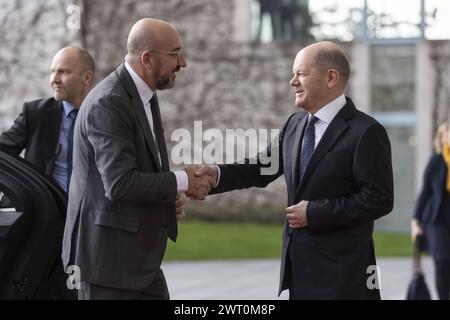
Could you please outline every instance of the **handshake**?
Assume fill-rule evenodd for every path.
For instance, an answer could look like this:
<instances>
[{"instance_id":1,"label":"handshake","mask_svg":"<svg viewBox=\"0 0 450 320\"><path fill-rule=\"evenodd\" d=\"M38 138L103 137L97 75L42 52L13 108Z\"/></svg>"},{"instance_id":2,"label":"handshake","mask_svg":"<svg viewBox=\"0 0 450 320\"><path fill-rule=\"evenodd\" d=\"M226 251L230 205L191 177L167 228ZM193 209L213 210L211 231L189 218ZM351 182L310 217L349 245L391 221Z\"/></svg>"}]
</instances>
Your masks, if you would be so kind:
<instances>
[{"instance_id":1,"label":"handshake","mask_svg":"<svg viewBox=\"0 0 450 320\"><path fill-rule=\"evenodd\" d=\"M188 165L184 170L186 171L188 178L188 188L185 193L189 198L199 200L204 200L211 190L211 189L215 187L217 183L218 174L218 170L216 166Z\"/></svg>"}]
</instances>

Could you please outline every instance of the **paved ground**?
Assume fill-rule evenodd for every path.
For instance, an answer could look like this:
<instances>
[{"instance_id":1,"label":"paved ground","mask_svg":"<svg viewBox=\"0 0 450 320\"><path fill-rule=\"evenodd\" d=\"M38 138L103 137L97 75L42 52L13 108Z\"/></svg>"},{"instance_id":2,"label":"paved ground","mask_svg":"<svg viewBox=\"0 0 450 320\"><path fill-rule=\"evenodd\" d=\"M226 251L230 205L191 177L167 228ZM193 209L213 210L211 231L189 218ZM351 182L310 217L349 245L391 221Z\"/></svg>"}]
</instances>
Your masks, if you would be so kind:
<instances>
[{"instance_id":1,"label":"paved ground","mask_svg":"<svg viewBox=\"0 0 450 320\"><path fill-rule=\"evenodd\" d=\"M276 295L278 286L279 266L279 260L236 260L230 261L184 262L171 262L162 264L165 273L172 299L177 300L261 300L288 299L287 293L283 292L279 299ZM380 258L377 260L380 268L381 280L381 294L383 300L404 300L408 284L411 277L411 258ZM436 294L434 288L434 267L432 261L428 258L424 258L423 265L426 281L434 299L436 299Z\"/></svg>"}]
</instances>

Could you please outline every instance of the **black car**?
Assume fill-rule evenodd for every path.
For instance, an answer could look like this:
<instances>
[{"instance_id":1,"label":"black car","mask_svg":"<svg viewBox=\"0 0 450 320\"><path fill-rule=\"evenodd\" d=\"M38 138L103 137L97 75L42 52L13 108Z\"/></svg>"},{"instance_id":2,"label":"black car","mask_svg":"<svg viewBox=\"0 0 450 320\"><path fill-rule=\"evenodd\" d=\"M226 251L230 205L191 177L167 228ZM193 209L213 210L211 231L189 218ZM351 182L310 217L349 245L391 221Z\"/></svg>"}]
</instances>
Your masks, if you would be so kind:
<instances>
[{"instance_id":1,"label":"black car","mask_svg":"<svg viewBox=\"0 0 450 320\"><path fill-rule=\"evenodd\" d=\"M67 275L63 272L61 256L61 250L67 203L67 195L60 187L49 178L39 173L27 162L22 158L10 155L0 151L0 299L75 299L75 292L66 287Z\"/></svg>"}]
</instances>

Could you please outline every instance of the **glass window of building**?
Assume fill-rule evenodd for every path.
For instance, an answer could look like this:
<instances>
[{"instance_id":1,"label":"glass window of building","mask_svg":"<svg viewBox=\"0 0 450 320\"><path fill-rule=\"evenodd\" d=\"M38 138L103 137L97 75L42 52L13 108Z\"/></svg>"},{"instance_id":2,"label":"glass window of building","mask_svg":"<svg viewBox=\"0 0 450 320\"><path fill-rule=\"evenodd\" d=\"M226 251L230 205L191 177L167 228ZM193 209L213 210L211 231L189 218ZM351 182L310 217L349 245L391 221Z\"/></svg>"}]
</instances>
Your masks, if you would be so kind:
<instances>
[{"instance_id":1,"label":"glass window of building","mask_svg":"<svg viewBox=\"0 0 450 320\"><path fill-rule=\"evenodd\" d=\"M371 45L370 63L372 115L386 128L391 143L395 197L393 213L376 222L377 226L383 229L402 230L408 227L408 222L413 210L415 202L415 194L410 190L415 183L415 131L416 127L415 104L415 48L414 44L406 45L383 45Z\"/></svg>"},{"instance_id":2,"label":"glass window of building","mask_svg":"<svg viewBox=\"0 0 450 320\"><path fill-rule=\"evenodd\" d=\"M450 39L450 22L449 18L450 12L450 1L446 0L425 0L426 16L426 27L425 38L433 40Z\"/></svg>"},{"instance_id":3,"label":"glass window of building","mask_svg":"<svg viewBox=\"0 0 450 320\"><path fill-rule=\"evenodd\" d=\"M422 34L421 31L421 2L417 0L416 1L406 0L398 0L394 1L388 0L367 0L367 36L372 39L413 38L420 38Z\"/></svg>"},{"instance_id":4,"label":"glass window of building","mask_svg":"<svg viewBox=\"0 0 450 320\"><path fill-rule=\"evenodd\" d=\"M343 1L330 0L315 0L304 3L308 9L311 20L310 33L318 40L331 39L343 41L349 41L362 39L368 41L384 40L393 42L411 39L416 40L423 38L432 40L437 39L450 39L450 21L448 17L450 13L450 1L446 0L350 0Z\"/></svg>"},{"instance_id":5,"label":"glass window of building","mask_svg":"<svg viewBox=\"0 0 450 320\"><path fill-rule=\"evenodd\" d=\"M283 41L289 41L297 39L311 38L310 31L312 22L309 13L308 0L251 0L251 10L252 20L251 27L252 39L260 42Z\"/></svg>"},{"instance_id":6,"label":"glass window of building","mask_svg":"<svg viewBox=\"0 0 450 320\"><path fill-rule=\"evenodd\" d=\"M313 22L311 30L312 35L318 40L333 39L344 41L351 41L362 37L363 27L363 8L361 0L348 0L344 1L328 0L322 0L318 1L310 1L309 5L310 13Z\"/></svg>"}]
</instances>

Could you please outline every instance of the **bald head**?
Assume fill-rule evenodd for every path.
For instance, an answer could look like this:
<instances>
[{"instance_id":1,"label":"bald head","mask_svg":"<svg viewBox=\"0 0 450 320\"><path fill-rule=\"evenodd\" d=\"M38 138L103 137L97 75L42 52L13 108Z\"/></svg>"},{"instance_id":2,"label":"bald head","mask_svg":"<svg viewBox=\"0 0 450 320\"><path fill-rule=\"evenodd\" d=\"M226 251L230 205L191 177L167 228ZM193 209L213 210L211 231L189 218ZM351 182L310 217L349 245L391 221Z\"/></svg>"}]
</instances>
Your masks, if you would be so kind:
<instances>
[{"instance_id":1,"label":"bald head","mask_svg":"<svg viewBox=\"0 0 450 320\"><path fill-rule=\"evenodd\" d=\"M90 71L95 74L95 62L93 58L88 51L79 47L73 46L68 46L66 47L65 47L60 50L55 54L54 59L61 56L68 56L72 58L77 61L78 61L83 72Z\"/></svg>"},{"instance_id":2,"label":"bald head","mask_svg":"<svg viewBox=\"0 0 450 320\"><path fill-rule=\"evenodd\" d=\"M132 28L129 34L127 44L128 55L138 56L144 51L159 50L161 41L161 36L165 37L166 35L171 34L178 34L175 28L167 22L160 20L149 18L144 18L135 23Z\"/></svg>"},{"instance_id":3,"label":"bald head","mask_svg":"<svg viewBox=\"0 0 450 320\"><path fill-rule=\"evenodd\" d=\"M59 101L64 100L71 103L74 107L78 108L89 91L92 83L95 69L95 64L93 59L89 53L85 50L77 47L69 46L58 51L53 58L50 67L50 84L53 90L55 100Z\"/></svg>"},{"instance_id":4,"label":"bald head","mask_svg":"<svg viewBox=\"0 0 450 320\"><path fill-rule=\"evenodd\" d=\"M323 41L312 44L301 50L305 53L303 54L313 57L313 63L315 68L320 72L325 72L330 69L334 69L338 71L338 72L342 78L343 86L345 86L349 78L350 72L350 65L345 53L341 47L332 42L328 41Z\"/></svg>"},{"instance_id":5,"label":"bald head","mask_svg":"<svg viewBox=\"0 0 450 320\"><path fill-rule=\"evenodd\" d=\"M175 28L170 24L164 21L148 18L144 18L134 24L129 34L127 45L128 52L125 58L126 62L143 81L153 90L162 90L172 88L175 84L176 73L187 66L187 62L183 52L181 37Z\"/></svg>"},{"instance_id":6,"label":"bald head","mask_svg":"<svg viewBox=\"0 0 450 320\"><path fill-rule=\"evenodd\" d=\"M349 77L350 71L349 63L343 50L335 44L331 42L319 42L308 46L299 51L294 61L293 68L293 77L290 83L295 89L296 94L295 105L302 108L311 113L315 113L321 108L343 94Z\"/></svg>"}]
</instances>

